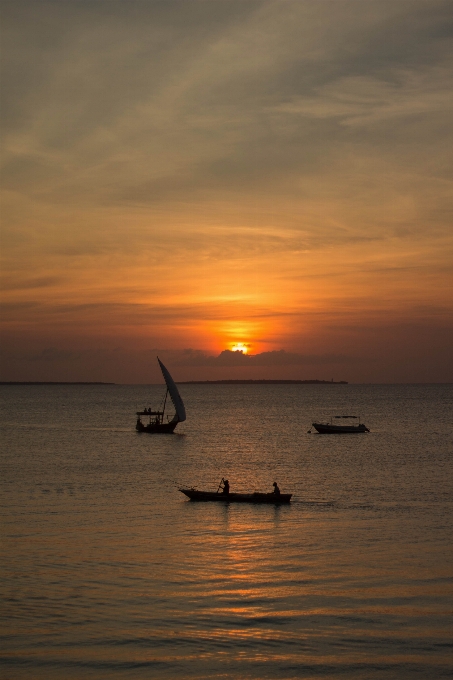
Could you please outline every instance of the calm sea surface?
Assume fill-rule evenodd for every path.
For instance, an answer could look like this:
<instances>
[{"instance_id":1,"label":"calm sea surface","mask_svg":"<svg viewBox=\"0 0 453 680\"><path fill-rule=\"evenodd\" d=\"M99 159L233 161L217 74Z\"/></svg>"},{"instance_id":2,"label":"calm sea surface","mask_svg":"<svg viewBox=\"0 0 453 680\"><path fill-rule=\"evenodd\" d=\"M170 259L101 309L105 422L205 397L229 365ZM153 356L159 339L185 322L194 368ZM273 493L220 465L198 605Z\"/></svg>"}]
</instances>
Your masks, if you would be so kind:
<instances>
[{"instance_id":1,"label":"calm sea surface","mask_svg":"<svg viewBox=\"0 0 453 680\"><path fill-rule=\"evenodd\" d=\"M7 679L143 679L147 678L292 679L436 679L453 677L452 610L453 554L453 385L368 386L354 385L180 386L189 418L171 435L148 435L135 432L135 411L160 402L164 386L0 386L2 538L1 678ZM272 490L272 481L295 496L289 507L191 503L177 490L180 484L215 491L222 476L229 477L231 491ZM311 421L340 413L357 413L371 430L370 434L336 436L308 434Z\"/></svg>"}]
</instances>

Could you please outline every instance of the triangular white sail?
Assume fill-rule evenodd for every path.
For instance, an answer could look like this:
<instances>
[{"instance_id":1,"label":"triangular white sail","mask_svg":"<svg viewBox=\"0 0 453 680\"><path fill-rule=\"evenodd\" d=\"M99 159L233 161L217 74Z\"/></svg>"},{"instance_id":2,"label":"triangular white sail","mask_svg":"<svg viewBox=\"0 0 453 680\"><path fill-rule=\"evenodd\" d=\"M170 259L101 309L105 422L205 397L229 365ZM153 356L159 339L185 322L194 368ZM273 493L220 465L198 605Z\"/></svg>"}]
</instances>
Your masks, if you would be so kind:
<instances>
[{"instance_id":1,"label":"triangular white sail","mask_svg":"<svg viewBox=\"0 0 453 680\"><path fill-rule=\"evenodd\" d=\"M184 404L178 390L176 385L171 376L168 370L158 358L158 361L170 395L172 401L175 408L176 412L179 422L182 422L186 420L186 414Z\"/></svg>"}]
</instances>

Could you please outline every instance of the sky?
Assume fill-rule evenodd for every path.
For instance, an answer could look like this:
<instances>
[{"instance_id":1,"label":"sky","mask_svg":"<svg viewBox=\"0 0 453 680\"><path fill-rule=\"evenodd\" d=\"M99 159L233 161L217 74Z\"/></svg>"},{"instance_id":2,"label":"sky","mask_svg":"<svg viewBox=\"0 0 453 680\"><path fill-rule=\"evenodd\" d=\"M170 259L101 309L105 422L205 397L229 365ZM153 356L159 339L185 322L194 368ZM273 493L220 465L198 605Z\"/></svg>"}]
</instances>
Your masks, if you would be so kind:
<instances>
[{"instance_id":1,"label":"sky","mask_svg":"<svg viewBox=\"0 0 453 680\"><path fill-rule=\"evenodd\" d=\"M94 381L148 383L162 381L155 355L164 361L176 380L243 378L344 380L359 383L453 382L452 181L452 2L442 0L123 0L2 1L1 206L2 356L1 381Z\"/></svg>"}]
</instances>

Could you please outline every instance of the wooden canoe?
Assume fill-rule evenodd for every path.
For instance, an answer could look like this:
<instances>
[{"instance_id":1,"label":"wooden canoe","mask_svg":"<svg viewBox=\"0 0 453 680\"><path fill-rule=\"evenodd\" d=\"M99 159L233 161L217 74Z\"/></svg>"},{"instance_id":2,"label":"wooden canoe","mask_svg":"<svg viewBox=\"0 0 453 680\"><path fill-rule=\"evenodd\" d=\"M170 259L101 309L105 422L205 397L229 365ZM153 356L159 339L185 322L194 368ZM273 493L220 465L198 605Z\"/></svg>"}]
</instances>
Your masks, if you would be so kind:
<instances>
[{"instance_id":1,"label":"wooden canoe","mask_svg":"<svg viewBox=\"0 0 453 680\"><path fill-rule=\"evenodd\" d=\"M231 493L227 494L212 492L200 491L193 489L181 489L178 490L187 496L190 500L199 501L235 502L246 503L289 504L293 494L285 494L263 493L256 492L248 494L238 493Z\"/></svg>"}]
</instances>

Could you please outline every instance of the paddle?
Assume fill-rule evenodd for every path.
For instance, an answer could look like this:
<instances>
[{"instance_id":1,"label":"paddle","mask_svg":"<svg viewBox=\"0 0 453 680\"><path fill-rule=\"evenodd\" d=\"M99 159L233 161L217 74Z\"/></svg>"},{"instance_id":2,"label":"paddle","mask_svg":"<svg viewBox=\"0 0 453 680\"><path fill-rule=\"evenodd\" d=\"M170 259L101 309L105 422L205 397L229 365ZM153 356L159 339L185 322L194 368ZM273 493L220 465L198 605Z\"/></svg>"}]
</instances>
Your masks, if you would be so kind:
<instances>
[{"instance_id":1,"label":"paddle","mask_svg":"<svg viewBox=\"0 0 453 680\"><path fill-rule=\"evenodd\" d=\"M222 478L219 485L217 490L216 493L219 493L219 491L221 487L223 482L224 482L224 478Z\"/></svg>"}]
</instances>

